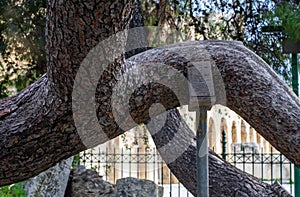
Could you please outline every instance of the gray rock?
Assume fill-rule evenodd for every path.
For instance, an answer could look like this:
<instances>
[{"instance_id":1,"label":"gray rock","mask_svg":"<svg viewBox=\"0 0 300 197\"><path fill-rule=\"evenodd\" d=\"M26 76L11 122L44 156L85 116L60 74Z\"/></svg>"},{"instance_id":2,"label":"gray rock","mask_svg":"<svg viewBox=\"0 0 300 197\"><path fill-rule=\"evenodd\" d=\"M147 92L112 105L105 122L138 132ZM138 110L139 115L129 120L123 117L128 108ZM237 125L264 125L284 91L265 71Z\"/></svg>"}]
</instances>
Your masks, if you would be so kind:
<instances>
[{"instance_id":1,"label":"gray rock","mask_svg":"<svg viewBox=\"0 0 300 197\"><path fill-rule=\"evenodd\" d=\"M86 169L83 165L71 170L70 178L67 190L65 196L66 197L111 197L114 192L114 185L110 183L103 180L102 176L100 176L95 170Z\"/></svg>"},{"instance_id":2,"label":"gray rock","mask_svg":"<svg viewBox=\"0 0 300 197\"><path fill-rule=\"evenodd\" d=\"M138 179L129 177L130 178L124 178L117 180L116 187L116 192L113 197L163 197L163 187L156 185L153 181L145 180Z\"/></svg>"},{"instance_id":3,"label":"gray rock","mask_svg":"<svg viewBox=\"0 0 300 197\"><path fill-rule=\"evenodd\" d=\"M25 182L23 187L26 192L27 197L64 197L64 195L67 185L69 177L71 166L72 165L73 157L70 158L61 162L57 164L53 167L41 173L37 176L26 181Z\"/></svg>"},{"instance_id":4,"label":"gray rock","mask_svg":"<svg viewBox=\"0 0 300 197\"><path fill-rule=\"evenodd\" d=\"M68 187L66 191L65 197L163 197L163 187L158 186L154 182L147 180L142 180L134 178L125 178L117 180L116 185L114 185L108 182L103 180L102 176L100 176L97 172L93 170L87 169L83 166L79 166L71 171Z\"/></svg>"}]
</instances>

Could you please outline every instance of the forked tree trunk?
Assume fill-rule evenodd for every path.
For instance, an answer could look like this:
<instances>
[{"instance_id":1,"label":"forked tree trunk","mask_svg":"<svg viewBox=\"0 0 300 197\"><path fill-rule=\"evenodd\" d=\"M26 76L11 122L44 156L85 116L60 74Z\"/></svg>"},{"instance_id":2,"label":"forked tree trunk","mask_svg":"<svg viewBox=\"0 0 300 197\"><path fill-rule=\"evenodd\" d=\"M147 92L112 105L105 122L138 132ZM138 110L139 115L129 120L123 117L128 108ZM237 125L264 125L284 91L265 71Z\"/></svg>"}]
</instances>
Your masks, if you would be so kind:
<instances>
[{"instance_id":1,"label":"forked tree trunk","mask_svg":"<svg viewBox=\"0 0 300 197\"><path fill-rule=\"evenodd\" d=\"M197 150L194 132L189 128L176 109L172 109L152 119L147 125L147 127L150 132L155 143L158 148L160 154L164 160L169 161L167 164L171 171L178 179L193 195L197 196L197 175L196 156ZM236 168L223 160L211 150L209 150L209 192L210 196L227 197L231 196L254 197L291 197L291 195L277 183L271 185L262 182L257 178ZM154 128L162 128L158 131ZM180 154L178 154L178 150L180 150Z\"/></svg>"},{"instance_id":2,"label":"forked tree trunk","mask_svg":"<svg viewBox=\"0 0 300 197\"><path fill-rule=\"evenodd\" d=\"M87 148L106 141L115 137L135 126L131 116L138 124L149 120L148 110L153 103L161 102L167 110L190 102L188 97L177 98L173 90L178 90L179 95L188 95L188 87L182 85L178 79L183 76L187 76L187 71L192 65L186 57L193 51L195 56L192 60L199 61L208 60L214 63L219 69L225 85L226 99L219 101L234 110L244 118L274 146L298 166L300 162L299 148L300 144L299 126L300 116L299 100L263 61L239 43L233 42L194 42L163 48L148 51L133 57L124 65L122 55L110 64L102 75L98 70L94 71L93 65L115 52L124 52L113 44L98 47L94 52L98 52L103 55L89 53L91 49L108 36L124 29L128 26L133 5L133 1L104 1L87 0L83 1L67 0L62 1L50 0L48 4L47 19L47 44L48 72L42 78L15 96L0 101L0 185L5 185L26 179L35 175L63 160ZM141 85L143 74L147 74L162 82L170 84L174 81L175 86L167 87L154 83ZM90 77L75 81L82 62L91 66L92 70L81 70ZM159 62L165 64L155 71L144 66L146 62ZM124 90L135 90L130 97L130 102L124 98ZM130 109L128 113L124 113L123 103L129 103ZM99 83L95 92L91 83L99 79ZM159 114L165 110L157 109L152 116ZM86 105L71 106L81 101ZM78 118L84 120L84 124L78 124ZM95 94L96 110L92 101ZM118 41L122 41L123 37L117 37ZM79 88L74 93L73 86ZM93 120L94 110L97 118ZM175 74L169 71L178 70ZM116 42L122 46L124 42ZM93 59L85 59L86 55ZM91 92L93 96L89 98ZM118 114L118 118L113 117Z\"/></svg>"},{"instance_id":3,"label":"forked tree trunk","mask_svg":"<svg viewBox=\"0 0 300 197\"><path fill-rule=\"evenodd\" d=\"M90 50L103 40L113 34L124 29L128 26L134 4L134 0L101 0L96 1L92 0L51 0L47 2L47 25L46 29L47 73L38 81L16 95L12 97L0 100L0 185L4 185L23 180L36 175L54 165L58 162L88 148L81 141L80 137L77 133L72 112L72 93L75 76L80 64L87 55ZM123 58L119 58L116 62L122 63ZM117 132L113 128L111 134ZM113 134L114 137L119 134Z\"/></svg>"}]
</instances>

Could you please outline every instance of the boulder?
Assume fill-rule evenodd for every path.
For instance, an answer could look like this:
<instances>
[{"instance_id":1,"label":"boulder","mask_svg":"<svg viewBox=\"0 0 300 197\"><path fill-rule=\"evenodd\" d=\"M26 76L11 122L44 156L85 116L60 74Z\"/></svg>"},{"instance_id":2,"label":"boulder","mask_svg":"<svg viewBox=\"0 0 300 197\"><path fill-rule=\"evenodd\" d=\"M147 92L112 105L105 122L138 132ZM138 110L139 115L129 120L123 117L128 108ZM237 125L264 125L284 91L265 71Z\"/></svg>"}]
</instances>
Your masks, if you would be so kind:
<instances>
[{"instance_id":1,"label":"boulder","mask_svg":"<svg viewBox=\"0 0 300 197\"><path fill-rule=\"evenodd\" d=\"M66 197L112 197L112 196L114 192L114 185L108 182L103 180L102 176L101 176L95 171L90 169L86 169L85 166L80 166L71 170L68 186L65 196Z\"/></svg>"},{"instance_id":2,"label":"boulder","mask_svg":"<svg viewBox=\"0 0 300 197\"><path fill-rule=\"evenodd\" d=\"M26 196L31 197L54 197L52 196L59 197L64 197L64 196L68 181L71 167L73 159L73 157L70 158L61 162L57 164L53 167L39 174L39 175L24 182L24 186L23 187L26 192Z\"/></svg>"},{"instance_id":3,"label":"boulder","mask_svg":"<svg viewBox=\"0 0 300 197\"><path fill-rule=\"evenodd\" d=\"M99 175L96 171L90 169L86 169L83 165L71 170L67 191L66 192L65 197L83 197L81 196L88 197L163 197L163 187L156 185L153 181L137 179L138 178L124 178L117 180L116 185L114 185L108 182L103 180L103 177Z\"/></svg>"},{"instance_id":4,"label":"boulder","mask_svg":"<svg viewBox=\"0 0 300 197\"><path fill-rule=\"evenodd\" d=\"M117 180L116 185L116 192L113 197L163 197L163 187L156 185L153 181L147 180L143 180L135 178L130 177L128 178L124 178Z\"/></svg>"}]
</instances>

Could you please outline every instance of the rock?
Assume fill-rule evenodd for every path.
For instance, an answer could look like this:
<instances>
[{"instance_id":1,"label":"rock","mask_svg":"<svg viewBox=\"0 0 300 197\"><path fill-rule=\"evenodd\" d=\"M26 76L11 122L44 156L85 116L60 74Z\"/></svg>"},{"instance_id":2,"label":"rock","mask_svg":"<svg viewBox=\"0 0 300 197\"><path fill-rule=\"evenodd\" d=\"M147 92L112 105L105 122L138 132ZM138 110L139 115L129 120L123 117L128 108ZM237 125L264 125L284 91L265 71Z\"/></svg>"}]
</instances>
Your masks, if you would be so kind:
<instances>
[{"instance_id":1,"label":"rock","mask_svg":"<svg viewBox=\"0 0 300 197\"><path fill-rule=\"evenodd\" d=\"M112 195L114 191L114 185L110 183L103 180L102 176L100 176L97 172L93 170L87 169L83 166L79 166L71 171L70 177L67 190L66 191L65 197L112 197Z\"/></svg>"},{"instance_id":2,"label":"rock","mask_svg":"<svg viewBox=\"0 0 300 197\"><path fill-rule=\"evenodd\" d=\"M130 178L124 178L117 180L116 187L116 192L113 197L163 197L163 187L157 185L152 181L148 180L144 180L128 177Z\"/></svg>"},{"instance_id":3,"label":"rock","mask_svg":"<svg viewBox=\"0 0 300 197\"><path fill-rule=\"evenodd\" d=\"M69 177L71 165L72 165L73 157L70 158L61 162L57 164L53 167L39 174L39 175L24 182L24 186L23 187L26 192L27 197L64 197L64 195L67 185Z\"/></svg>"},{"instance_id":4,"label":"rock","mask_svg":"<svg viewBox=\"0 0 300 197\"><path fill-rule=\"evenodd\" d=\"M66 191L65 197L163 197L163 187L157 185L153 182L148 180L142 180L134 178L124 178L117 180L116 185L114 185L108 182L103 180L102 176L100 176L97 172L93 170L87 169L83 166L79 166L71 171L67 190Z\"/></svg>"}]
</instances>

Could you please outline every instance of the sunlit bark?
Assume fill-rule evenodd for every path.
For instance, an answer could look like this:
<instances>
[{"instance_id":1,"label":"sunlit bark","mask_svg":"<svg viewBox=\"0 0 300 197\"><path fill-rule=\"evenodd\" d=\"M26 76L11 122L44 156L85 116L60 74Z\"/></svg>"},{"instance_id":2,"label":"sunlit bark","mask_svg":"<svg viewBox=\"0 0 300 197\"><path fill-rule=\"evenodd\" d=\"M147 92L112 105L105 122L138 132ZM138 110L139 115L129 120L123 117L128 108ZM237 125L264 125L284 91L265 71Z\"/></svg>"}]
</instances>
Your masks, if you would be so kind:
<instances>
[{"instance_id":1,"label":"sunlit bark","mask_svg":"<svg viewBox=\"0 0 300 197\"><path fill-rule=\"evenodd\" d=\"M179 100L172 90L155 83L141 85L141 75L148 71L143 65L148 62L163 63L162 70L171 68L177 70L179 74L186 77L190 63L183 55L193 51L195 61L203 61L208 59L216 65L220 73L226 93L226 97L217 100L237 112L276 148L297 165L300 166L300 145L299 122L300 115L299 100L269 67L256 55L237 42L215 41L192 42L148 51L133 57L124 63L121 57L112 62L100 78L95 95L97 121L107 138L99 139L87 138L91 143L87 144L78 133L74 120L72 106L72 93L75 78L81 63L93 47L107 37L126 28L129 24L133 1L100 1L96 4L91 0L82 1L68 0L63 1L52 0L48 2L47 21L47 43L48 71L42 78L15 96L0 101L0 185L5 185L26 179L35 175L63 160L91 146L104 142L117 136L136 125L131 121L131 117L138 123L147 122L149 118L148 111L152 104L161 102L167 110L189 103L189 98L185 97ZM131 84L123 81L116 93L117 97L116 103L129 103L131 116L126 116L122 110L118 111L121 119L115 120L112 108L118 109L117 105L111 106L113 89L125 74L130 74ZM169 76L168 83L173 82L183 95L188 95L187 88L182 89L182 84L178 83L178 74ZM125 89L130 90L135 90L131 96L131 101L123 100L122 93ZM157 109L153 115L157 115L165 110ZM153 72L156 78L165 77ZM97 124L86 124L89 129ZM83 80L81 86L88 89ZM178 49L182 53L173 53ZM112 52L114 48L106 47ZM86 116L90 115L88 110Z\"/></svg>"}]
</instances>

